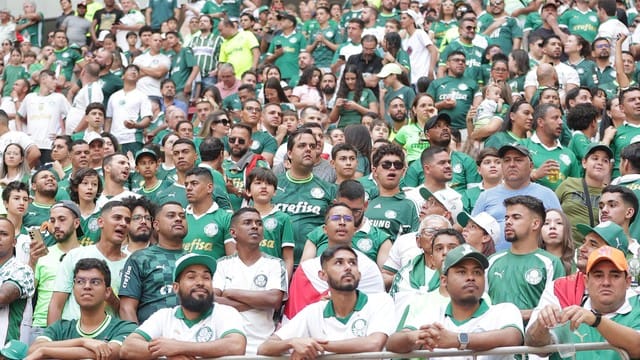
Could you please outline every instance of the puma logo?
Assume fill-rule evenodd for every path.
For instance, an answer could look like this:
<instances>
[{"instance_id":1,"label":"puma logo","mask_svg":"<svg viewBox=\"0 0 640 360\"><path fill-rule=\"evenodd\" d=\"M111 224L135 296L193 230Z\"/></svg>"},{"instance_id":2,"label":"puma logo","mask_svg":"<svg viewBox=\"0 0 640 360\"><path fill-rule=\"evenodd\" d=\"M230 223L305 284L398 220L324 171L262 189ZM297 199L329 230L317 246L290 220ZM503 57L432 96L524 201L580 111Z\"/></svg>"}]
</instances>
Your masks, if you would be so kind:
<instances>
[{"instance_id":1,"label":"puma logo","mask_svg":"<svg viewBox=\"0 0 640 360\"><path fill-rule=\"evenodd\" d=\"M503 270L499 272L495 271L494 274L494 276L499 277L501 279L503 278L504 270Z\"/></svg>"},{"instance_id":2,"label":"puma logo","mask_svg":"<svg viewBox=\"0 0 640 360\"><path fill-rule=\"evenodd\" d=\"M580 338L580 342L583 343L585 338L588 334L582 334L577 331L574 331L573 335L574 334Z\"/></svg>"}]
</instances>

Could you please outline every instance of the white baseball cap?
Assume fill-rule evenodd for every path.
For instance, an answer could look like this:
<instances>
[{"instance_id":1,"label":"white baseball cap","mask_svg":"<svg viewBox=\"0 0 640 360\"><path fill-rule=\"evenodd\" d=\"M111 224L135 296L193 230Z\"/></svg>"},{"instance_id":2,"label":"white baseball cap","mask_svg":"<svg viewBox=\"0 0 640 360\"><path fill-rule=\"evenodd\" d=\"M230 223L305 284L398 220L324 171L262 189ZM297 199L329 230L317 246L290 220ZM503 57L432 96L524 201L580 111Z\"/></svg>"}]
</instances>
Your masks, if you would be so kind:
<instances>
[{"instance_id":1,"label":"white baseball cap","mask_svg":"<svg viewBox=\"0 0 640 360\"><path fill-rule=\"evenodd\" d=\"M486 212L482 212L476 215L477 216L472 216L466 212L462 212L457 216L457 220L460 225L465 227L470 219L472 221L485 230L495 243L499 240L500 226L495 218Z\"/></svg>"}]
</instances>

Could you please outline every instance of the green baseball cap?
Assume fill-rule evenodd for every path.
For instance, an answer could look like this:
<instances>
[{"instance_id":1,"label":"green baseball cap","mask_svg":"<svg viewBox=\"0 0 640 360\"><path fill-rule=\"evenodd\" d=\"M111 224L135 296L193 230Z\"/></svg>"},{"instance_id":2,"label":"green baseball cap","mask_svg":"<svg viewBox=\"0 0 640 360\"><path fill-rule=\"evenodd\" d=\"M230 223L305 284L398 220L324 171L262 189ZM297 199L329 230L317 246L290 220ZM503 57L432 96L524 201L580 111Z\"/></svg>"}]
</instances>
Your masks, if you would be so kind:
<instances>
[{"instance_id":1,"label":"green baseball cap","mask_svg":"<svg viewBox=\"0 0 640 360\"><path fill-rule=\"evenodd\" d=\"M138 151L135 155L135 157L136 165L139 158L144 155L150 156L156 160L157 161L158 160L158 156L154 150L147 148L142 148L142 149Z\"/></svg>"},{"instance_id":2,"label":"green baseball cap","mask_svg":"<svg viewBox=\"0 0 640 360\"><path fill-rule=\"evenodd\" d=\"M446 274L449 269L462 261L467 259L471 259L477 261L484 269L488 268L489 264L486 256L479 252L472 246L468 244L461 244L452 250L448 252L444 259L442 271L443 274Z\"/></svg>"},{"instance_id":3,"label":"green baseball cap","mask_svg":"<svg viewBox=\"0 0 640 360\"><path fill-rule=\"evenodd\" d=\"M192 265L202 265L207 267L210 271L212 275L215 273L217 267L217 263L215 259L207 255L203 255L192 253L181 256L176 262L176 263L173 275L174 281L176 281L182 272L188 267Z\"/></svg>"},{"instance_id":4,"label":"green baseball cap","mask_svg":"<svg viewBox=\"0 0 640 360\"><path fill-rule=\"evenodd\" d=\"M584 158L588 158L590 155L596 151L604 151L609 157L609 159L613 159L614 155L612 151L608 146L601 144L595 143L591 143L593 144L590 144Z\"/></svg>"},{"instance_id":5,"label":"green baseball cap","mask_svg":"<svg viewBox=\"0 0 640 360\"><path fill-rule=\"evenodd\" d=\"M4 347L0 351L0 355L7 359L14 360L20 360L26 358L28 350L27 344L17 340L11 340L6 343Z\"/></svg>"},{"instance_id":6,"label":"green baseball cap","mask_svg":"<svg viewBox=\"0 0 640 360\"><path fill-rule=\"evenodd\" d=\"M628 247L629 244L628 239L622 227L610 221L606 221L601 223L594 227L584 224L577 224L577 230L584 236L592 232L594 232L604 239L607 244L622 251L626 254L630 253Z\"/></svg>"}]
</instances>

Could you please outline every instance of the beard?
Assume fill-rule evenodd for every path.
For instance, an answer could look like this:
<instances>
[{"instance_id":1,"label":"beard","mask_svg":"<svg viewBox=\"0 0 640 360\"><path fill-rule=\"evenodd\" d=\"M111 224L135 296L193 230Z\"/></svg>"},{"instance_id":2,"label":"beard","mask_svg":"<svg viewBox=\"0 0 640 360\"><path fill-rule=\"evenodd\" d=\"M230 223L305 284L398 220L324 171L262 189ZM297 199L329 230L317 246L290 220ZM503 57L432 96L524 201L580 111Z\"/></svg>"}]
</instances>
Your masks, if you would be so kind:
<instances>
[{"instance_id":1,"label":"beard","mask_svg":"<svg viewBox=\"0 0 640 360\"><path fill-rule=\"evenodd\" d=\"M206 297L202 298L198 298L194 297L189 294L186 295L179 293L180 300L180 304L190 311L200 313L204 313L205 311L213 306L213 293L210 292Z\"/></svg>"},{"instance_id":2,"label":"beard","mask_svg":"<svg viewBox=\"0 0 640 360\"><path fill-rule=\"evenodd\" d=\"M406 113L403 113L397 112L390 116L393 122L404 122L406 119Z\"/></svg>"},{"instance_id":3,"label":"beard","mask_svg":"<svg viewBox=\"0 0 640 360\"><path fill-rule=\"evenodd\" d=\"M510 243L516 242L518 240L518 236L515 234L514 234L510 236L506 236L505 234L505 240Z\"/></svg>"},{"instance_id":4,"label":"beard","mask_svg":"<svg viewBox=\"0 0 640 360\"><path fill-rule=\"evenodd\" d=\"M53 198L56 196L57 192L57 186L55 189L51 190L43 190L39 191L42 195L48 198Z\"/></svg>"},{"instance_id":5,"label":"beard","mask_svg":"<svg viewBox=\"0 0 640 360\"><path fill-rule=\"evenodd\" d=\"M339 291L352 291L356 290L359 284L359 278L356 278L354 282L345 284L341 284L340 281L329 277L328 280L329 288L332 289Z\"/></svg>"},{"instance_id":6,"label":"beard","mask_svg":"<svg viewBox=\"0 0 640 360\"><path fill-rule=\"evenodd\" d=\"M148 242L151 236L151 232L149 231L148 233L144 233L134 234L130 233L129 236L129 238L132 242L137 243L143 243Z\"/></svg>"},{"instance_id":7,"label":"beard","mask_svg":"<svg viewBox=\"0 0 640 360\"><path fill-rule=\"evenodd\" d=\"M336 87L328 86L324 86L326 87L322 87L322 92L325 94L330 95L334 93L336 89Z\"/></svg>"}]
</instances>

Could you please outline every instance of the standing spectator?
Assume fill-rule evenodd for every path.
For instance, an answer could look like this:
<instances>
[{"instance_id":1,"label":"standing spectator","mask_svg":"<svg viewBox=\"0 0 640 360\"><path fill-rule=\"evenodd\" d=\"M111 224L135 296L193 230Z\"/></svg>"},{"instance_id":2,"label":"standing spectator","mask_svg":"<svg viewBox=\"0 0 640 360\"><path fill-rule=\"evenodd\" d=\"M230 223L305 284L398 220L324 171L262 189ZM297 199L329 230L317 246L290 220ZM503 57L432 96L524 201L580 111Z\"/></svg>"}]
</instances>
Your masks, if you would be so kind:
<instances>
[{"instance_id":1,"label":"standing spectator","mask_svg":"<svg viewBox=\"0 0 640 360\"><path fill-rule=\"evenodd\" d=\"M223 19L218 26L220 34L224 39L220 47L219 62L232 64L235 70L236 77L240 76L247 70L257 69L260 56L259 44L254 34L249 31L238 31L236 24L227 19ZM295 62L297 65L297 58L298 54L295 54Z\"/></svg>"},{"instance_id":2,"label":"standing spectator","mask_svg":"<svg viewBox=\"0 0 640 360\"><path fill-rule=\"evenodd\" d=\"M70 88L74 69L76 68L76 64L83 61L82 55L75 49L70 49L68 46L68 40L65 31L61 30L56 30L54 33L54 53L56 60L51 70L55 71L58 88L59 87L66 89Z\"/></svg>"},{"instance_id":3,"label":"standing spectator","mask_svg":"<svg viewBox=\"0 0 640 360\"><path fill-rule=\"evenodd\" d=\"M10 11L6 8L2 8L4 9L0 9L0 42L4 43L6 41L12 42L15 41L16 35L16 25L13 20Z\"/></svg>"},{"instance_id":4,"label":"standing spectator","mask_svg":"<svg viewBox=\"0 0 640 360\"><path fill-rule=\"evenodd\" d=\"M120 4L123 12L123 16L120 20L120 22L112 25L112 29L115 31L117 46L124 52L136 50L130 48L127 39L129 31L137 33L145 24L145 16L137 9L136 9L134 0L120 0Z\"/></svg>"},{"instance_id":5,"label":"standing spectator","mask_svg":"<svg viewBox=\"0 0 640 360\"><path fill-rule=\"evenodd\" d=\"M201 82L201 88L205 89L215 85L215 78L217 74L217 69L220 47L223 39L213 33L212 18L208 15L203 15L198 16L198 27L199 31L189 42L188 47L191 48L196 59L197 64L200 70Z\"/></svg>"},{"instance_id":6,"label":"standing spectator","mask_svg":"<svg viewBox=\"0 0 640 360\"><path fill-rule=\"evenodd\" d=\"M406 31L408 37L403 40L402 47L409 55L411 66L411 74L410 78L412 84L416 84L419 78L423 76L433 79L435 70L439 55L437 50L431 39L423 29L424 19L420 14L412 10L403 11L400 17L401 25L402 29Z\"/></svg>"},{"instance_id":7,"label":"standing spectator","mask_svg":"<svg viewBox=\"0 0 640 360\"><path fill-rule=\"evenodd\" d=\"M487 37L488 43L490 45L496 44L500 46L504 54L510 54L514 48L519 50L523 35L522 30L517 20L513 17L509 16L505 10L505 0L493 0L489 2L489 11L484 13L478 17L478 32Z\"/></svg>"},{"instance_id":8,"label":"standing spectator","mask_svg":"<svg viewBox=\"0 0 640 360\"><path fill-rule=\"evenodd\" d=\"M112 32L112 25L119 23L124 14L122 11L115 6L115 0L104 0L104 8L96 11L93 17L92 24L90 31L92 41L96 46L101 46L105 36Z\"/></svg>"},{"instance_id":9,"label":"standing spectator","mask_svg":"<svg viewBox=\"0 0 640 360\"><path fill-rule=\"evenodd\" d=\"M580 36L585 39L590 43L596 38L599 26L599 22L597 13L591 6L590 1L586 0L577 0L572 8L565 10L559 17L558 22L560 25L566 27L572 35Z\"/></svg>"},{"instance_id":10,"label":"standing spectator","mask_svg":"<svg viewBox=\"0 0 640 360\"><path fill-rule=\"evenodd\" d=\"M24 13L16 18L16 31L20 33L26 41L28 41L37 48L41 48L43 45L43 26L44 16L42 12L37 12L36 6L36 2L31 0L25 0L23 3L23 7Z\"/></svg>"},{"instance_id":11,"label":"standing spectator","mask_svg":"<svg viewBox=\"0 0 640 360\"><path fill-rule=\"evenodd\" d=\"M87 46L87 35L91 26L91 22L84 17L88 8L85 3L79 2L77 6L77 13L72 13L65 18L58 28L65 31L69 44L74 44L80 47ZM64 1L71 2L68 0L62 0Z\"/></svg>"},{"instance_id":12,"label":"standing spectator","mask_svg":"<svg viewBox=\"0 0 640 360\"><path fill-rule=\"evenodd\" d=\"M336 24L330 21L330 10L326 7L317 7L315 22L312 22L308 33L309 41L306 51L310 53L313 57L317 66L324 71L330 69L332 59L335 52L338 48L341 38L340 30Z\"/></svg>"},{"instance_id":13,"label":"standing spectator","mask_svg":"<svg viewBox=\"0 0 640 360\"><path fill-rule=\"evenodd\" d=\"M51 152L52 136L65 133L65 126L64 121L69 111L70 105L65 97L60 93L54 92L56 87L55 73L49 70L40 71L39 81L40 79L40 88L38 93L31 93L26 96L19 109L17 115L16 129L20 131L24 130L33 138L41 152L41 163L51 162Z\"/></svg>"},{"instance_id":14,"label":"standing spectator","mask_svg":"<svg viewBox=\"0 0 640 360\"><path fill-rule=\"evenodd\" d=\"M447 45L442 52L440 58L440 62L438 68L438 78L445 76L447 69L451 72L452 65L448 64L449 58L454 52L462 52L465 57L465 69L464 74L466 78L473 79L480 79L482 72L481 63L482 65L482 56L484 49L473 42L476 37L476 20L465 18L462 19L458 28L459 37ZM412 67L416 65L412 62Z\"/></svg>"},{"instance_id":15,"label":"standing spectator","mask_svg":"<svg viewBox=\"0 0 640 360\"><path fill-rule=\"evenodd\" d=\"M172 58L172 62L170 72L170 77L176 85L176 97L184 102L188 102L191 97L192 86L199 72L199 69L192 51L189 47L183 47L177 32L170 32L166 34L166 40L169 47L175 53Z\"/></svg>"},{"instance_id":16,"label":"standing spectator","mask_svg":"<svg viewBox=\"0 0 640 360\"><path fill-rule=\"evenodd\" d=\"M137 87L145 96L161 96L160 87L161 80L167 75L171 67L171 59L167 56L161 53L163 41L162 37L160 33L155 33L151 35L149 47L149 51L135 58L133 63L139 67L140 77Z\"/></svg>"},{"instance_id":17,"label":"standing spectator","mask_svg":"<svg viewBox=\"0 0 640 360\"><path fill-rule=\"evenodd\" d=\"M146 25L150 26L155 31L159 31L163 22L167 21L170 17L179 18L180 16L180 9L178 6L178 0L150 0L146 9L145 18Z\"/></svg>"},{"instance_id":18,"label":"standing spectator","mask_svg":"<svg viewBox=\"0 0 640 360\"><path fill-rule=\"evenodd\" d=\"M297 84L299 76L299 70L298 59L300 52L306 48L307 42L305 37L300 33L295 32L297 22L296 17L285 12L278 15L282 32L274 37L270 44L265 62L278 66L282 74L282 80L293 86Z\"/></svg>"},{"instance_id":19,"label":"standing spectator","mask_svg":"<svg viewBox=\"0 0 640 360\"><path fill-rule=\"evenodd\" d=\"M20 48L12 48L10 52L9 63L4 66L0 80L0 89L3 98L10 96L12 92L14 83L20 79L28 79L29 75L22 63L23 57Z\"/></svg>"}]
</instances>

